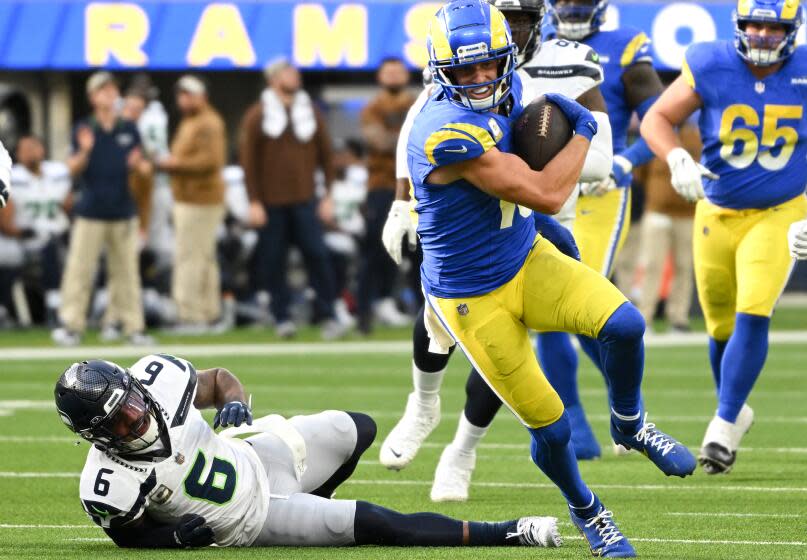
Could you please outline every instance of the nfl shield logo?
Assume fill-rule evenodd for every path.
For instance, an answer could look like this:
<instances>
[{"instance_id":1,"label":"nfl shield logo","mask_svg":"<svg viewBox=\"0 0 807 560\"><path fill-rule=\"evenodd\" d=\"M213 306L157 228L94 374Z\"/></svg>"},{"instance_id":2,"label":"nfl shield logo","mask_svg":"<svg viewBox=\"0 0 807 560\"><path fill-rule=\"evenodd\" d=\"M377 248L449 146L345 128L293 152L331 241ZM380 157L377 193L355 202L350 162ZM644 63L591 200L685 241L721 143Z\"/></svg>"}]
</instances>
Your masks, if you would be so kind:
<instances>
[{"instance_id":1,"label":"nfl shield logo","mask_svg":"<svg viewBox=\"0 0 807 560\"><path fill-rule=\"evenodd\" d=\"M765 91L765 85L763 82L759 81L755 83L755 91L759 94L763 94Z\"/></svg>"},{"instance_id":2,"label":"nfl shield logo","mask_svg":"<svg viewBox=\"0 0 807 560\"><path fill-rule=\"evenodd\" d=\"M469 310L468 305L464 303L457 306L457 310L460 316L465 316L468 314Z\"/></svg>"}]
</instances>

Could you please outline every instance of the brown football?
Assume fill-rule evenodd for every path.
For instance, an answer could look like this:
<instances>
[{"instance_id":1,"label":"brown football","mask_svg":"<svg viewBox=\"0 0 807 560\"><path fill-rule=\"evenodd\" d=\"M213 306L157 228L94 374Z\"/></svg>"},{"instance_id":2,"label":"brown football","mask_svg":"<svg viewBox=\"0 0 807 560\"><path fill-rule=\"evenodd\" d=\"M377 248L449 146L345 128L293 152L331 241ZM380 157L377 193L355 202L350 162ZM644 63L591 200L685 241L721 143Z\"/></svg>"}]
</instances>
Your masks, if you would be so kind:
<instances>
[{"instance_id":1,"label":"brown football","mask_svg":"<svg viewBox=\"0 0 807 560\"><path fill-rule=\"evenodd\" d=\"M572 138L573 133L569 120L556 104L542 96L527 105L513 126L513 152L524 160L533 170L540 171L553 159Z\"/></svg>"}]
</instances>

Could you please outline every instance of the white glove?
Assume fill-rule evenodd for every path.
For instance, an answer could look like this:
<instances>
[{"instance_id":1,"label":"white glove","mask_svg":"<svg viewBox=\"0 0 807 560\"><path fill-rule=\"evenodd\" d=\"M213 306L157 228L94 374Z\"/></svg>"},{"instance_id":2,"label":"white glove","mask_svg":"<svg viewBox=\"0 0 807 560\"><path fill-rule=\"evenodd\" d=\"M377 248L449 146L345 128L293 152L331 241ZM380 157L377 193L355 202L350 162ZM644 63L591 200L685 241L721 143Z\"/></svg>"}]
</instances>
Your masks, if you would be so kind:
<instances>
[{"instance_id":1,"label":"white glove","mask_svg":"<svg viewBox=\"0 0 807 560\"><path fill-rule=\"evenodd\" d=\"M417 243L416 230L415 226L410 217L409 212L410 202L401 200L395 200L392 205L382 231L382 241L385 248L392 259L396 264L400 265L402 256L402 241L404 236L407 236L410 249L415 250Z\"/></svg>"},{"instance_id":2,"label":"white glove","mask_svg":"<svg viewBox=\"0 0 807 560\"><path fill-rule=\"evenodd\" d=\"M791 224L788 233L788 242L791 256L796 259L801 260L807 260L807 219Z\"/></svg>"},{"instance_id":3,"label":"white glove","mask_svg":"<svg viewBox=\"0 0 807 560\"><path fill-rule=\"evenodd\" d=\"M590 182L584 182L580 184L580 193L584 196L601 196L619 187L629 186L626 181L633 168L633 164L626 158L620 155L613 155L613 161L612 170L608 177L600 181Z\"/></svg>"},{"instance_id":4,"label":"white glove","mask_svg":"<svg viewBox=\"0 0 807 560\"><path fill-rule=\"evenodd\" d=\"M677 193L690 202L694 202L705 197L702 181L703 176L715 180L719 177L701 164L695 161L689 153L683 148L677 147L670 151L667 157L667 162L671 172L671 182L673 187Z\"/></svg>"},{"instance_id":5,"label":"white glove","mask_svg":"<svg viewBox=\"0 0 807 560\"><path fill-rule=\"evenodd\" d=\"M0 141L0 208L5 207L11 192L11 188L10 179L12 163L11 159L7 151Z\"/></svg>"}]
</instances>

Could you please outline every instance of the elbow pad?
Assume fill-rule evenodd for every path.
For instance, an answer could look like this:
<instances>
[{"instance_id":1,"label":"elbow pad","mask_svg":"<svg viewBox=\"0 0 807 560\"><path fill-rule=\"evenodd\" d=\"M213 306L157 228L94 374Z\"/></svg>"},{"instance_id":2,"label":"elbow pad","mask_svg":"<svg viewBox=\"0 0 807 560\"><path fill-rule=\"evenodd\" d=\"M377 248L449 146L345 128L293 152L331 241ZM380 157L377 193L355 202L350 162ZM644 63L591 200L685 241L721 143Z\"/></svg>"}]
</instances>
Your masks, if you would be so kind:
<instances>
[{"instance_id":1,"label":"elbow pad","mask_svg":"<svg viewBox=\"0 0 807 560\"><path fill-rule=\"evenodd\" d=\"M613 146L611 125L607 114L602 112L592 112L598 124L598 132L593 138L588 151L583 167L579 181L582 182L595 182L604 180L610 175L613 162Z\"/></svg>"}]
</instances>

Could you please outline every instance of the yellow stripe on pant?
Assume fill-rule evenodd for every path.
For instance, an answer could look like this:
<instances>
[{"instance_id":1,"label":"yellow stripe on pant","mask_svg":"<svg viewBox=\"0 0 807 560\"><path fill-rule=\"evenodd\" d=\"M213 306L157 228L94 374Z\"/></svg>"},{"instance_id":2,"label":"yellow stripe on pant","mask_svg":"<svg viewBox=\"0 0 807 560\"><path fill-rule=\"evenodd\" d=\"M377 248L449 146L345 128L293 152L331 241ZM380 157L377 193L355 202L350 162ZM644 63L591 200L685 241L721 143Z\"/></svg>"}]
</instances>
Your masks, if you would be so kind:
<instances>
[{"instance_id":1,"label":"yellow stripe on pant","mask_svg":"<svg viewBox=\"0 0 807 560\"><path fill-rule=\"evenodd\" d=\"M596 337L610 317L626 300L619 290L594 270L562 254L549 242L539 236L524 265L514 278L494 291L483 295L464 298L440 298L428 295L428 303L450 335L458 342L466 355L494 391L526 426L536 428L553 424L563 413L563 404L541 370L532 347L528 329L543 331L564 331Z\"/></svg>"},{"instance_id":2,"label":"yellow stripe on pant","mask_svg":"<svg viewBox=\"0 0 807 560\"><path fill-rule=\"evenodd\" d=\"M581 254L582 262L586 264L608 278L612 275L615 262L628 234L630 223L631 192L629 188L619 188L608 192L601 196L580 196L577 203L573 234Z\"/></svg>"},{"instance_id":3,"label":"yellow stripe on pant","mask_svg":"<svg viewBox=\"0 0 807 560\"><path fill-rule=\"evenodd\" d=\"M736 312L770 317L792 271L793 263L788 251L787 232L790 224L807 217L807 198L801 195L780 205L765 209L734 210L720 207L705 200L698 202L695 219L693 241L694 266L698 296L705 317L707 332L716 340L727 340L733 332Z\"/></svg>"}]
</instances>

